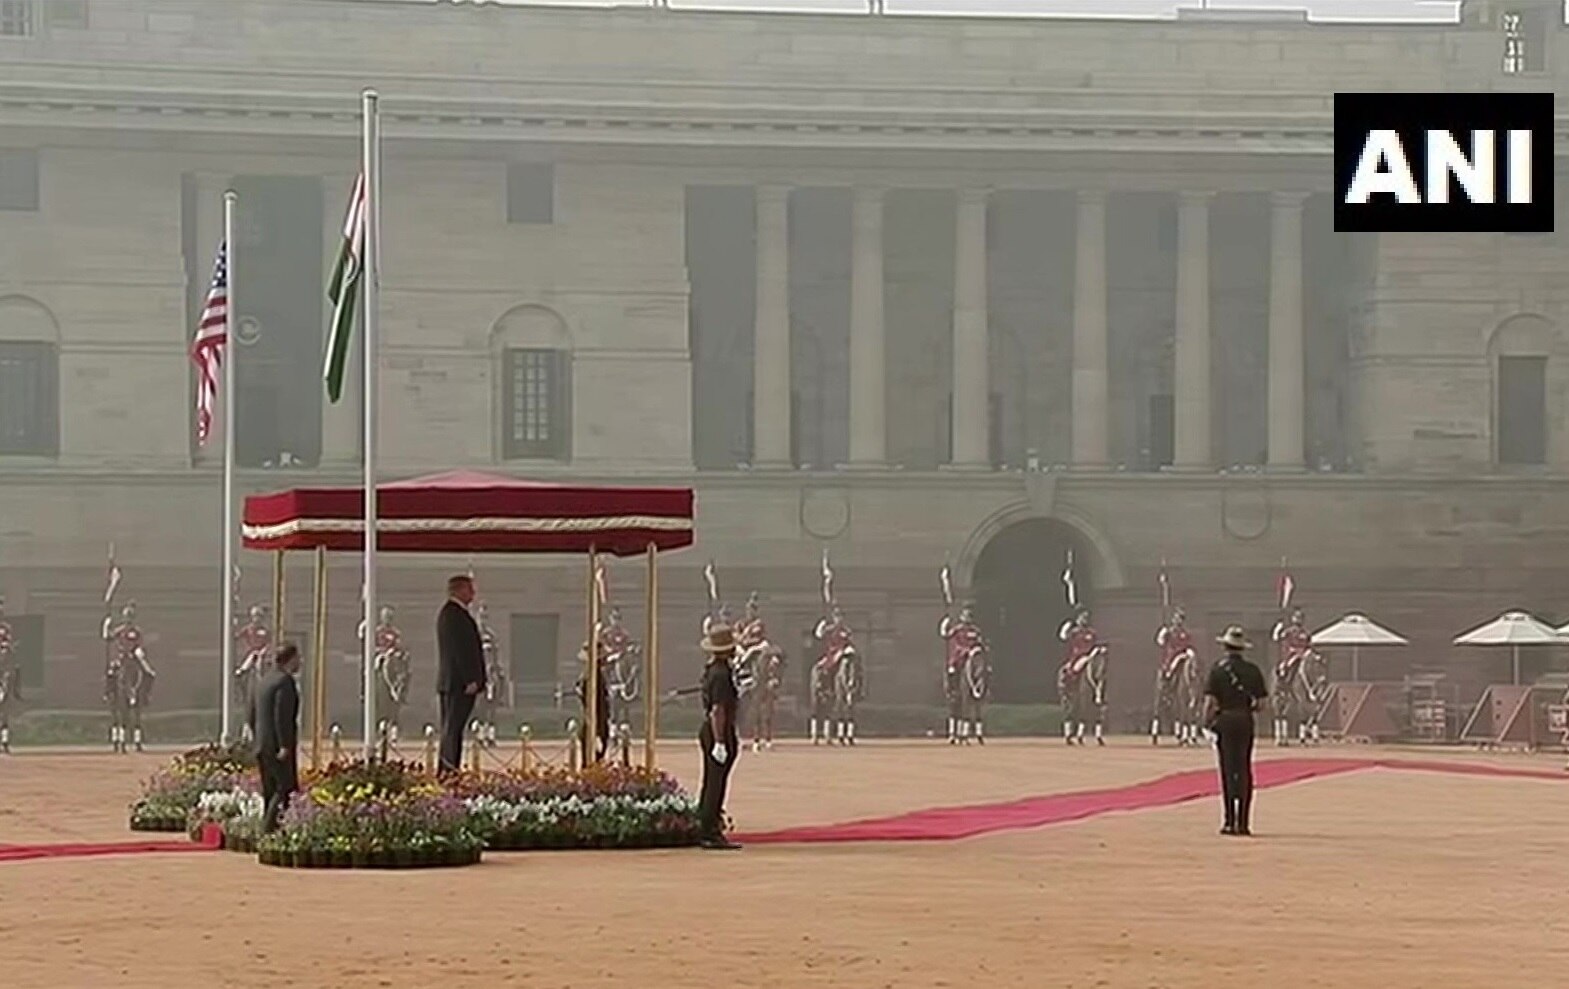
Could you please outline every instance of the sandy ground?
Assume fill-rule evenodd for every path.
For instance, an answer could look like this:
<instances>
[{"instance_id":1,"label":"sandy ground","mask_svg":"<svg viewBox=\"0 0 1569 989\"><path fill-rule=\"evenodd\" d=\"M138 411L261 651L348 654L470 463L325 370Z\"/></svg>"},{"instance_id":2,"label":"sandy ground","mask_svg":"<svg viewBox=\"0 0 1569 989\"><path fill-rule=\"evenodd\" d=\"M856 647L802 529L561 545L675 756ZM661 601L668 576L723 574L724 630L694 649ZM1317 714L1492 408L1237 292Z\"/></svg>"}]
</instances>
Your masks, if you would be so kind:
<instances>
[{"instance_id":1,"label":"sandy ground","mask_svg":"<svg viewBox=\"0 0 1569 989\"><path fill-rule=\"evenodd\" d=\"M696 852L495 854L473 869L416 873L283 871L228 853L0 863L0 984L17 989L268 986L337 987L830 987L994 987L1451 989L1559 986L1569 965L1569 783L1488 779L1374 770L1262 793L1252 842L1217 837L1218 808L1207 802L945 844L755 847L732 855ZM869 744L847 752L792 745L741 759L731 809L743 829L830 822L912 809L1136 782L1208 763L1208 753L1160 749L1130 739L1101 750L1022 742L961 750L930 743ZM0 842L125 838L124 809L140 778L164 757L24 753L0 762ZM698 767L695 745L670 746L668 763L691 783ZM1446 755L1557 770L1562 757ZM1364 748L1324 748L1323 755L1408 755Z\"/></svg>"}]
</instances>

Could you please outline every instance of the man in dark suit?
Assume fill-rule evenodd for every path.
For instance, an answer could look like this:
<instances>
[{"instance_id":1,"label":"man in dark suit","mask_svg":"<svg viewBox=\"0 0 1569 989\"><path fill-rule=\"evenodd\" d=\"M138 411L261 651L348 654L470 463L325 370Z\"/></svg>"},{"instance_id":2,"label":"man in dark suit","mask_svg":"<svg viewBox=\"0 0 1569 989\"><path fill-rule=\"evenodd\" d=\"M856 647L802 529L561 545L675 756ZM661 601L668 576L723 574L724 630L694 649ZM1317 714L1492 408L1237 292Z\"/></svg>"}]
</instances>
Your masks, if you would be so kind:
<instances>
[{"instance_id":1,"label":"man in dark suit","mask_svg":"<svg viewBox=\"0 0 1569 989\"><path fill-rule=\"evenodd\" d=\"M295 677L301 666L299 651L293 643L284 643L279 648L274 661L274 669L268 673L256 695L253 714L253 730L265 804L263 829L269 833L277 829L281 815L298 785L298 732L299 694Z\"/></svg>"},{"instance_id":2,"label":"man in dark suit","mask_svg":"<svg viewBox=\"0 0 1569 989\"><path fill-rule=\"evenodd\" d=\"M463 735L479 695L486 685L483 638L469 608L476 594L473 578L464 574L448 579L448 599L438 615L437 636L439 658L437 684L440 705L441 739L439 766L441 772L453 772L461 767Z\"/></svg>"}]
</instances>

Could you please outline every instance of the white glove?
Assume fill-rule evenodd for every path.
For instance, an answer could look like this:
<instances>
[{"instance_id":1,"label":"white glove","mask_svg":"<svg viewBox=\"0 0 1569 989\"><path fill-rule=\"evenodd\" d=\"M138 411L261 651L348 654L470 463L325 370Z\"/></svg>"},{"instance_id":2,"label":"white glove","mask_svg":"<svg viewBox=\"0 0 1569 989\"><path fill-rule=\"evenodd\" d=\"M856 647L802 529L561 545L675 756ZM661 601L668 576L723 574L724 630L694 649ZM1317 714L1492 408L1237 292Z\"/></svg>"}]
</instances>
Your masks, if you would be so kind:
<instances>
[{"instance_id":1,"label":"white glove","mask_svg":"<svg viewBox=\"0 0 1569 989\"><path fill-rule=\"evenodd\" d=\"M722 743L715 743L712 748L710 753L715 762L724 763L728 761L728 748Z\"/></svg>"}]
</instances>

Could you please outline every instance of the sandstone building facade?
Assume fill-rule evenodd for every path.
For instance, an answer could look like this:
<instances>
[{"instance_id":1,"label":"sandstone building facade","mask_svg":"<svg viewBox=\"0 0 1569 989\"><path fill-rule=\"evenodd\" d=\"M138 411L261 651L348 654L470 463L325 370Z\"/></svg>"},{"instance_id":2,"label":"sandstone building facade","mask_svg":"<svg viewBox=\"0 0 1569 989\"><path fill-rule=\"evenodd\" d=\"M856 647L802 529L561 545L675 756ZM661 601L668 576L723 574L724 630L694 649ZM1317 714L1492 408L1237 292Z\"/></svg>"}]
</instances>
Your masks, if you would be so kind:
<instances>
[{"instance_id":1,"label":"sandstone building facade","mask_svg":"<svg viewBox=\"0 0 1569 989\"><path fill-rule=\"evenodd\" d=\"M0 28L0 593L35 644L29 677L59 706L90 704L99 682L104 561L111 541L160 666L160 707L203 706L216 696L220 447L196 448L188 342L219 239L222 191L240 193L237 454L245 490L357 482L361 400L325 403L320 382L326 279L356 165L358 90L378 87L384 111L381 460L390 478L461 467L535 478L690 483L697 490L698 546L665 567L664 654L690 672L708 559L735 605L756 588L776 634L799 658L802 632L819 614L817 566L826 547L880 700L930 700L938 693L938 570L947 560L994 641L1004 699L1048 699L1070 549L1083 595L1113 644L1113 704L1128 717L1148 700L1160 564L1201 633L1238 619L1263 636L1274 619L1274 577L1286 559L1311 621L1362 608L1414 640L1402 663L1448 665L1461 681L1492 678L1487 658L1449 648L1452 635L1510 605L1565 619L1569 459L1569 222L1543 236L1334 234L1328 213L1333 91L1558 90L1569 54L1552 2L1467 0L1456 25L815 16L334 0L2 0ZM583 579L577 560L478 560L491 611L524 682L558 680L581 636ZM383 590L426 664L440 577L466 560L387 559ZM333 567L334 650L354 649L355 560ZM616 566L611 585L640 626L641 577ZM302 628L309 606L302 561L289 591L288 627ZM243 597L266 598L270 560L246 558Z\"/></svg>"}]
</instances>

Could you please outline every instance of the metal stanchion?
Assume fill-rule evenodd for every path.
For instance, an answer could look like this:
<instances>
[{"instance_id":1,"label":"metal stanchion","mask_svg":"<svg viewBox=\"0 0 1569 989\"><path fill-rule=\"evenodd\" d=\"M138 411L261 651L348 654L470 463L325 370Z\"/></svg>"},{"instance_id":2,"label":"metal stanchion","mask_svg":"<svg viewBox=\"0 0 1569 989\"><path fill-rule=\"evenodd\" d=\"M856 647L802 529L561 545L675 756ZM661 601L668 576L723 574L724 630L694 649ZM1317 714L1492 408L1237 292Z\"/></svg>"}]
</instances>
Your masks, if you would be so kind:
<instances>
[{"instance_id":1,"label":"metal stanchion","mask_svg":"<svg viewBox=\"0 0 1569 989\"><path fill-rule=\"evenodd\" d=\"M526 724L521 726L519 744L520 748L519 755L519 768L521 773L528 773L532 770L531 735L531 728Z\"/></svg>"},{"instance_id":2,"label":"metal stanchion","mask_svg":"<svg viewBox=\"0 0 1569 989\"><path fill-rule=\"evenodd\" d=\"M332 724L330 732L332 747L332 754L331 761L335 763L341 763L343 758L342 737L342 731L340 725Z\"/></svg>"},{"instance_id":3,"label":"metal stanchion","mask_svg":"<svg viewBox=\"0 0 1569 989\"><path fill-rule=\"evenodd\" d=\"M428 724L424 728L424 746L423 759L425 771L430 774L436 772L436 735L434 727Z\"/></svg>"}]
</instances>

